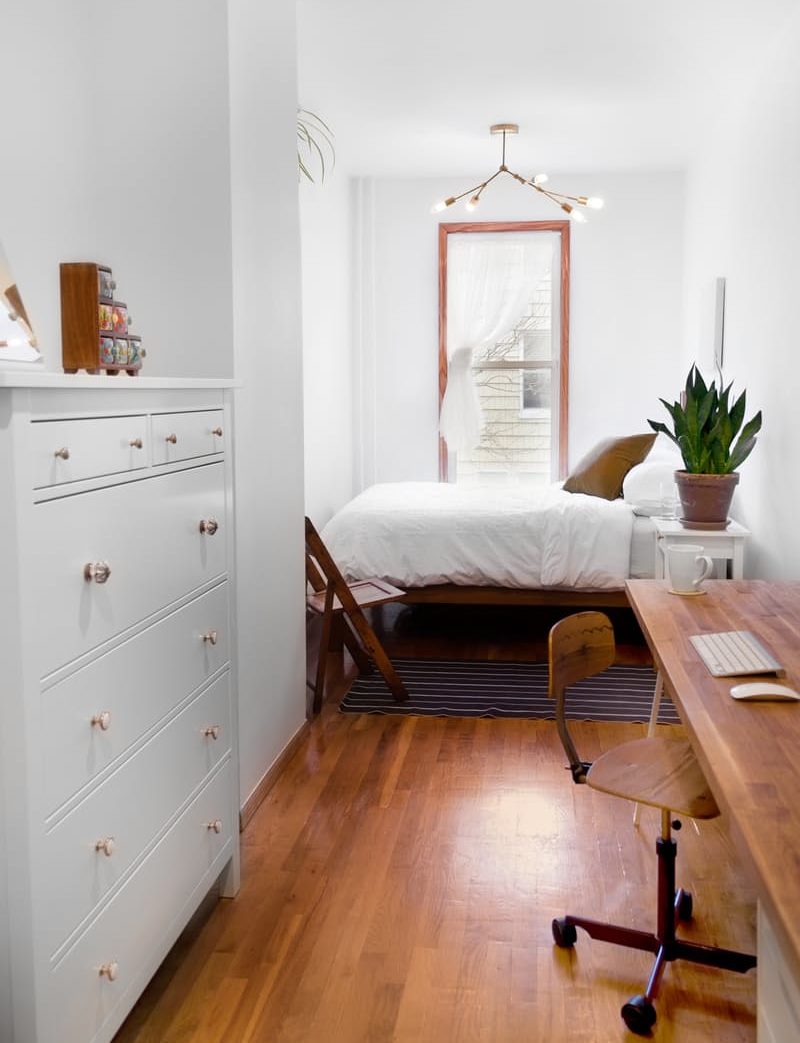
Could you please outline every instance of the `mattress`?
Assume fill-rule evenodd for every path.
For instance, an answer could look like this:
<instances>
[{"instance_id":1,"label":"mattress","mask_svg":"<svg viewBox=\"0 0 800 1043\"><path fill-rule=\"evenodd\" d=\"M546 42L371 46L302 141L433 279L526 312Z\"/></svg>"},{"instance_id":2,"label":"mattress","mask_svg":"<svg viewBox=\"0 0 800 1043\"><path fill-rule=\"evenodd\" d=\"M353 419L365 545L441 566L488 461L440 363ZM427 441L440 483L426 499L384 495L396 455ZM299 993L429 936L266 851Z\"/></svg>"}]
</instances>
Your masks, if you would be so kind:
<instances>
[{"instance_id":1,"label":"mattress","mask_svg":"<svg viewBox=\"0 0 800 1043\"><path fill-rule=\"evenodd\" d=\"M597 497L565 493L558 483L540 488L463 486L434 482L403 482L371 486L338 512L323 530L322 537L348 581L377 575L403 588L444 584L495 586L524 589L620 590L629 574L634 517L632 508L621 500L609 501Z\"/></svg>"}]
</instances>

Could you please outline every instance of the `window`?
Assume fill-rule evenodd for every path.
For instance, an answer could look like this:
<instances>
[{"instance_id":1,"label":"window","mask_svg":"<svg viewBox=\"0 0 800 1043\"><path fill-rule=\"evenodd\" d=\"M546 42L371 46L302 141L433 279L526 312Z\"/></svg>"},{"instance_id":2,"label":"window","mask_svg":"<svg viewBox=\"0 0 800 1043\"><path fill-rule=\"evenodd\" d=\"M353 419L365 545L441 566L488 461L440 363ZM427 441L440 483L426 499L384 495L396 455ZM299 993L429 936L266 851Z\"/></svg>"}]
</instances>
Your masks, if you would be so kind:
<instances>
[{"instance_id":1,"label":"window","mask_svg":"<svg viewBox=\"0 0 800 1043\"><path fill-rule=\"evenodd\" d=\"M444 396L449 374L447 329L448 249L452 236L481 234L492 238L512 233L536 236L537 276L521 295L517 306L506 314L513 316L510 327L501 336L471 351L471 368L483 419L477 446L455 450L440 438L440 479L469 483L504 482L547 483L563 475L566 462L567 407L569 222L529 222L501 224L440 225L440 404ZM451 294L451 308L458 306L460 298Z\"/></svg>"}]
</instances>

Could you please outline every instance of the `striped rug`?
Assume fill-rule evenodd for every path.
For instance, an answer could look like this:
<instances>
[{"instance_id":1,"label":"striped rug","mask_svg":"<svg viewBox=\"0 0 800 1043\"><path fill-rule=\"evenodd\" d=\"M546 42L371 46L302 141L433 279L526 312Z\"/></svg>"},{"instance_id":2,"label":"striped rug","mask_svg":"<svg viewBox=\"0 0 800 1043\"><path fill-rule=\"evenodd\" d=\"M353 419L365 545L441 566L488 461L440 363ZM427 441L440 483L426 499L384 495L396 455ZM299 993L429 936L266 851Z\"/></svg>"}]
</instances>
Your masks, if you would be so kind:
<instances>
[{"instance_id":1,"label":"striped rug","mask_svg":"<svg viewBox=\"0 0 800 1043\"><path fill-rule=\"evenodd\" d=\"M555 702L547 696L548 669L546 663L423 660L394 658L392 662L409 690L409 700L404 703L395 702L379 672L356 679L339 707L344 712L466 717L508 717L553 719ZM625 722L649 721L656 675L651 668L640 666L613 666L602 673L574 685L567 693L567 718L574 719ZM658 723L679 723L679 718L671 701L663 698Z\"/></svg>"}]
</instances>

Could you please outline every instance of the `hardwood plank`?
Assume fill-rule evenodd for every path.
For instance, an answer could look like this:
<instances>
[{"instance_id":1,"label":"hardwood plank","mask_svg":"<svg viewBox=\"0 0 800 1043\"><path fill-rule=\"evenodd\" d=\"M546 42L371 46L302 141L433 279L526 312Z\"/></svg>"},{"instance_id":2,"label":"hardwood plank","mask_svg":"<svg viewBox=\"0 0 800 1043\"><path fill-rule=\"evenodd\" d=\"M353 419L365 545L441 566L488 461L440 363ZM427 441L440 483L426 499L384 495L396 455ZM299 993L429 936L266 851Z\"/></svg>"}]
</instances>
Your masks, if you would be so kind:
<instances>
[{"instance_id":1,"label":"hardwood plank","mask_svg":"<svg viewBox=\"0 0 800 1043\"><path fill-rule=\"evenodd\" d=\"M571 783L553 721L436 719L343 715L336 708L347 679L332 673L331 697L243 832L243 885L238 899L213 905L179 942L118 1034L116 1043L413 1043L517 1043L522 1040L597 1043L628 1038L618 1013L622 1003L646 984L650 958L581 936L573 952L555 948L549 922L568 911L649 929L654 927L657 813L644 808L640 830L632 828L630 804ZM740 868L724 816L695 828L689 821L679 835L678 879L693 889L697 919L681 932L687 937L747 950L755 944L754 894ZM657 1006L659 1043L713 1039L715 1043L754 1042L755 979L694 966L668 967ZM644 726L575 722L575 742L587 758L644 733ZM441 659L472 651L472 637L455 627L453 638L430 638ZM508 648L487 642L489 656L502 659ZM402 627L390 634L393 648L403 648ZM542 634L531 633L531 647L543 648ZM661 728L662 735L680 735L677 728Z\"/></svg>"}]
</instances>

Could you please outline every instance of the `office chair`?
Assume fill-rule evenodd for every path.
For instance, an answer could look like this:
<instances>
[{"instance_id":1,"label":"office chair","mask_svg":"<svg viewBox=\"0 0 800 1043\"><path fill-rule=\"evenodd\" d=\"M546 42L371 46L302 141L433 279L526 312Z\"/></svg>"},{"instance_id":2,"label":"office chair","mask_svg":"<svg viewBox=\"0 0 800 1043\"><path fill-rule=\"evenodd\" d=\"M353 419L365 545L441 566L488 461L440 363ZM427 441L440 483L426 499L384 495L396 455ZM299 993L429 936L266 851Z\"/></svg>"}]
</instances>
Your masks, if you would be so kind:
<instances>
[{"instance_id":1,"label":"office chair","mask_svg":"<svg viewBox=\"0 0 800 1043\"><path fill-rule=\"evenodd\" d=\"M347 583L309 518L305 517L306 580L312 589L306 599L308 610L323 617L315 683L306 682L313 694L312 712L317 715L321 708L329 654L340 640L344 642L361 674L371 672L373 661L397 701L408 700L408 693L362 609L399 600L406 592L378 578Z\"/></svg>"},{"instance_id":2,"label":"office chair","mask_svg":"<svg viewBox=\"0 0 800 1043\"><path fill-rule=\"evenodd\" d=\"M677 959L742 972L757 966L755 956L680 940L676 936L676 923L692 919L692 897L687 891L675 888L675 863L677 847L670 830L680 828L680 822L671 820L674 813L698 819L711 819L720 813L688 741L656 737L629 741L606 752L592 764L580 759L568 730L565 715L565 688L605 669L615 661L614 631L608 617L598 612L581 612L563 619L552 627L549 636L549 695L556 699L556 718L559 735L567 755L573 781L615 796L661 809L661 832L655 843L658 860L657 925L655 934L571 915L552 920L553 941L561 948L571 948L577 941L576 927L582 927L592 938L655 954L655 961L644 993L631 998L620 1011L626 1025L634 1034L647 1035L657 1020L653 1002L666 964Z\"/></svg>"}]
</instances>

